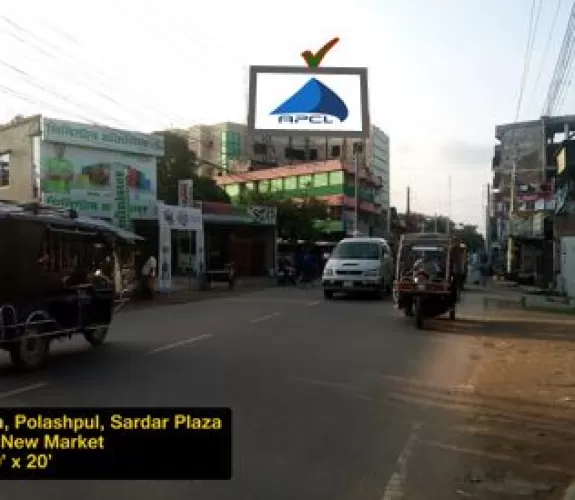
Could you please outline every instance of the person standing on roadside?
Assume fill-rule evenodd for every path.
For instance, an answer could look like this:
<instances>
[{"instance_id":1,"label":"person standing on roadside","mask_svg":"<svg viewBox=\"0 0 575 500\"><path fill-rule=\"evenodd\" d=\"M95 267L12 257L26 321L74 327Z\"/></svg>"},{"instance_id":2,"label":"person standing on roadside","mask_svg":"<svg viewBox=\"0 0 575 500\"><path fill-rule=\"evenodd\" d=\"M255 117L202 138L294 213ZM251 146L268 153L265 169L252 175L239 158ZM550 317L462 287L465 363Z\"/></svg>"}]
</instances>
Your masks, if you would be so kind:
<instances>
[{"instance_id":1,"label":"person standing on roadside","mask_svg":"<svg viewBox=\"0 0 575 500\"><path fill-rule=\"evenodd\" d=\"M481 286L485 287L487 283L487 278L489 273L489 269L488 258L486 254L482 254L479 268L480 274L480 282Z\"/></svg>"},{"instance_id":2,"label":"person standing on roadside","mask_svg":"<svg viewBox=\"0 0 575 500\"><path fill-rule=\"evenodd\" d=\"M142 294L143 298L148 299L153 299L154 295L156 276L157 278L157 260L151 253L148 258L144 264L141 271L142 279Z\"/></svg>"}]
</instances>

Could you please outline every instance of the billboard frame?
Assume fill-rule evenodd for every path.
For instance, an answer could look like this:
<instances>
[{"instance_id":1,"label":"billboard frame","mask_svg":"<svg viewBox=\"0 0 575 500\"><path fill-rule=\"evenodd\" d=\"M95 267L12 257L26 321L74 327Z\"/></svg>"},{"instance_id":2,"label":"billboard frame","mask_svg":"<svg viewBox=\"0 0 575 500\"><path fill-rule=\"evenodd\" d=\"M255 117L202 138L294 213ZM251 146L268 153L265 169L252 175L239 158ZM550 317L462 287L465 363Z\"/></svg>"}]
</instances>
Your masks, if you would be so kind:
<instances>
[{"instance_id":1,"label":"billboard frame","mask_svg":"<svg viewBox=\"0 0 575 500\"><path fill-rule=\"evenodd\" d=\"M359 139L367 139L370 135L370 125L367 68L353 67L327 67L313 68L297 66L249 66L249 89L247 126L249 134L267 134L278 137L302 136L311 137L325 137ZM291 130L255 129L255 119L257 92L257 77L258 73L277 74L343 75L356 75L360 77L362 131L343 131L309 130L295 129Z\"/></svg>"}]
</instances>

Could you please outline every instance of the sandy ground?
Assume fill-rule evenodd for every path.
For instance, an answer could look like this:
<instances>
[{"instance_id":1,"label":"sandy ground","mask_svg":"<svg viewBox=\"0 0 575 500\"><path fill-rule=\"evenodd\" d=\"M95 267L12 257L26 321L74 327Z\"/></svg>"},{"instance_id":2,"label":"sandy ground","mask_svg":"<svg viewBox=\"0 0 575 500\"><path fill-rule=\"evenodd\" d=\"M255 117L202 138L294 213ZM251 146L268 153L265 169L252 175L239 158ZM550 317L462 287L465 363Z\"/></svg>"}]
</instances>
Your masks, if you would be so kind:
<instances>
[{"instance_id":1,"label":"sandy ground","mask_svg":"<svg viewBox=\"0 0 575 500\"><path fill-rule=\"evenodd\" d=\"M470 446L468 450L460 450L465 457L465 476L460 478L456 492L463 498L529 498L550 499L563 498L566 487L575 477L575 330L575 320L568 317L521 313L501 312L496 314L490 313L489 321L462 321L454 328L473 337L474 347L470 355L477 361L470 376L466 396L458 394L457 403L470 409L456 431L466 436Z\"/></svg>"}]
</instances>

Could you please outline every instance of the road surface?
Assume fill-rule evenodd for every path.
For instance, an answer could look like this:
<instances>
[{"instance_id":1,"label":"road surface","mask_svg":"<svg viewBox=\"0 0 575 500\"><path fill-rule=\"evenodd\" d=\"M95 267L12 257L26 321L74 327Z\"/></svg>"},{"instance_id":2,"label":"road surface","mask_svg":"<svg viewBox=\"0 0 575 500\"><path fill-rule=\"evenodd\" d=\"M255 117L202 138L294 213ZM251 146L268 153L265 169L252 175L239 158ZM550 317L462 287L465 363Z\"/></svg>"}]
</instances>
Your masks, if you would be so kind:
<instances>
[{"instance_id":1,"label":"road surface","mask_svg":"<svg viewBox=\"0 0 575 500\"><path fill-rule=\"evenodd\" d=\"M417 331L411 322L393 309L390 301L356 300L324 301L320 289L306 290L276 288L235 297L121 313L117 318L107 344L93 351L81 340L54 345L50 366L38 373L20 375L9 372L6 358L0 360L0 406L230 406L234 412L234 479L226 482L141 482L47 481L2 483L1 499L85 500L108 499L171 500L420 500L462 498L456 483L460 480L462 457L454 451L458 438L452 430L460 416L447 405L433 404L440 394L465 390L472 374L473 358L467 337L447 332L452 322L439 320L431 331Z\"/></svg>"}]
</instances>

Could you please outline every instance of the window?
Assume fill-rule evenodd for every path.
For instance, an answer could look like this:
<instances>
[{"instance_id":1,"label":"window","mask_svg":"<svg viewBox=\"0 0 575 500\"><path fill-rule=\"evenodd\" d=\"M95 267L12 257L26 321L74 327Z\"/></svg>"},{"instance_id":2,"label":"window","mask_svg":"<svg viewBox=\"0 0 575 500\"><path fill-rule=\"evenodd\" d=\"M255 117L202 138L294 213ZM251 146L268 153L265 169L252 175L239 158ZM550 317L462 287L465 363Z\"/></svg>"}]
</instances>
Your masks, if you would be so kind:
<instances>
[{"instance_id":1,"label":"window","mask_svg":"<svg viewBox=\"0 0 575 500\"><path fill-rule=\"evenodd\" d=\"M309 160L314 161L316 161L318 158L318 149L311 149L309 152Z\"/></svg>"},{"instance_id":2,"label":"window","mask_svg":"<svg viewBox=\"0 0 575 500\"><path fill-rule=\"evenodd\" d=\"M224 187L227 194L231 197L235 197L239 196L240 189L238 184L231 184Z\"/></svg>"},{"instance_id":3,"label":"window","mask_svg":"<svg viewBox=\"0 0 575 500\"><path fill-rule=\"evenodd\" d=\"M339 145L335 145L331 147L331 155L333 158L337 158L341 156L341 146Z\"/></svg>"},{"instance_id":4,"label":"window","mask_svg":"<svg viewBox=\"0 0 575 500\"><path fill-rule=\"evenodd\" d=\"M303 175L299 177L299 189L309 189L313 184L313 179L312 175Z\"/></svg>"},{"instance_id":5,"label":"window","mask_svg":"<svg viewBox=\"0 0 575 500\"><path fill-rule=\"evenodd\" d=\"M377 243L367 242L358 242L348 241L346 242L341 242L337 245L332 254L332 257L341 259L380 260L381 250L381 245Z\"/></svg>"},{"instance_id":6,"label":"window","mask_svg":"<svg viewBox=\"0 0 575 500\"><path fill-rule=\"evenodd\" d=\"M296 190L297 188L297 177L293 176L292 177L288 177L284 178L284 189L287 190Z\"/></svg>"},{"instance_id":7,"label":"window","mask_svg":"<svg viewBox=\"0 0 575 500\"><path fill-rule=\"evenodd\" d=\"M304 161L306 158L306 154L305 150L301 149L295 149L287 147L286 149L285 147L285 155L286 159L291 159L295 160Z\"/></svg>"},{"instance_id":8,"label":"window","mask_svg":"<svg viewBox=\"0 0 575 500\"><path fill-rule=\"evenodd\" d=\"M281 178L277 179L275 179L271 180L271 190L272 192L281 191L283 190L283 179Z\"/></svg>"},{"instance_id":9,"label":"window","mask_svg":"<svg viewBox=\"0 0 575 500\"><path fill-rule=\"evenodd\" d=\"M225 172L229 169L230 160L238 159L241 155L241 147L240 134L236 132L226 131L222 131L220 137L220 162Z\"/></svg>"},{"instance_id":10,"label":"window","mask_svg":"<svg viewBox=\"0 0 575 500\"><path fill-rule=\"evenodd\" d=\"M241 138L238 132L227 131L226 142L230 159L238 159L241 155Z\"/></svg>"},{"instance_id":11,"label":"window","mask_svg":"<svg viewBox=\"0 0 575 500\"><path fill-rule=\"evenodd\" d=\"M4 187L10 184L10 153L5 153L0 155L0 187Z\"/></svg>"},{"instance_id":12,"label":"window","mask_svg":"<svg viewBox=\"0 0 575 500\"><path fill-rule=\"evenodd\" d=\"M253 151L255 155L266 155L267 153L267 145L262 143L257 143L256 141L253 146Z\"/></svg>"},{"instance_id":13,"label":"window","mask_svg":"<svg viewBox=\"0 0 575 500\"><path fill-rule=\"evenodd\" d=\"M342 185L344 182L344 175L343 171L335 171L329 173L329 185Z\"/></svg>"},{"instance_id":14,"label":"window","mask_svg":"<svg viewBox=\"0 0 575 500\"><path fill-rule=\"evenodd\" d=\"M328 173L322 173L318 174L314 174L314 179L313 186L316 187L320 187L328 185L329 180L328 179Z\"/></svg>"},{"instance_id":15,"label":"window","mask_svg":"<svg viewBox=\"0 0 575 500\"><path fill-rule=\"evenodd\" d=\"M270 191L270 181L268 180L260 180L259 183L258 188L259 186L259 192L264 193L266 193Z\"/></svg>"},{"instance_id":16,"label":"window","mask_svg":"<svg viewBox=\"0 0 575 500\"><path fill-rule=\"evenodd\" d=\"M255 186L254 182L249 182L245 183L245 190L248 191L253 191L255 187Z\"/></svg>"}]
</instances>

